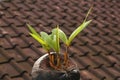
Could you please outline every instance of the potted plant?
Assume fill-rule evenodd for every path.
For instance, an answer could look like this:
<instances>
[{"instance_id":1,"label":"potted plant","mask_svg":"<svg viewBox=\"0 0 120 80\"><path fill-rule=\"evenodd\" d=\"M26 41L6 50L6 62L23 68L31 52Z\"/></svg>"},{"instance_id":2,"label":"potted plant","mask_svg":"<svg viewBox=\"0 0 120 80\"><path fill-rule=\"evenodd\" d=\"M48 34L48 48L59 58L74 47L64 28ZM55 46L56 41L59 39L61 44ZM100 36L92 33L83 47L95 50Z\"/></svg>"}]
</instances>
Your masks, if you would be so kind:
<instances>
[{"instance_id":1,"label":"potted plant","mask_svg":"<svg viewBox=\"0 0 120 80\"><path fill-rule=\"evenodd\" d=\"M77 65L74 60L73 60L69 57L68 50L70 46L72 41L78 34L79 33L87 26L88 26L88 24L93 20L89 20L87 21L88 14L90 13L91 9L92 8L90 8L82 24L76 29L75 29L69 37L68 39L66 35L59 27L60 26L58 26L51 31L51 34L47 34L46 32L40 32L40 34L36 32L36 31L33 27L28 24L27 25L30 31L30 35L41 44L42 47L47 51L45 55L41 56L34 64L33 68L32 69L32 74L31 72L33 80L78 80L80 79L80 75L79 70L77 67ZM66 48L64 52L61 52L60 50L61 44L60 46L60 42L61 40L64 44L65 48Z\"/></svg>"}]
</instances>

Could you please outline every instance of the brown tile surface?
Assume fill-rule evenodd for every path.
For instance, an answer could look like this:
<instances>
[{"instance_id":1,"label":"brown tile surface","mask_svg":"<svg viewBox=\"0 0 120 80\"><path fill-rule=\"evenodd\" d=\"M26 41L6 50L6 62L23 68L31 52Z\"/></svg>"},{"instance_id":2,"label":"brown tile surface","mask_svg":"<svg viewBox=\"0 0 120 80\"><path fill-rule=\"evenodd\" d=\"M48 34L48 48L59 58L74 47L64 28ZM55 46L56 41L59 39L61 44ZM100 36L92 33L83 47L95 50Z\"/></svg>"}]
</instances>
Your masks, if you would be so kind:
<instances>
[{"instance_id":1,"label":"brown tile surface","mask_svg":"<svg viewBox=\"0 0 120 80\"><path fill-rule=\"evenodd\" d=\"M41 47L41 45L29 36L29 32L26 23L33 25L35 29L39 32L40 31L45 31L49 33L52 28L56 25L59 24L61 29L67 33L68 36L83 20L87 12L91 5L92 3L94 6L93 10L91 15L90 13L89 19L93 19L92 23L74 40L70 51L70 55L77 63L79 67L81 75L81 80L120 80L120 24L119 26L120 20L120 1L118 0L63 0L8 0L10 1L5 0L4 1L0 1L0 80L31 80L31 76L30 75L32 67L36 59L37 59L44 54L44 50ZM64 50L64 48L61 49Z\"/></svg>"}]
</instances>

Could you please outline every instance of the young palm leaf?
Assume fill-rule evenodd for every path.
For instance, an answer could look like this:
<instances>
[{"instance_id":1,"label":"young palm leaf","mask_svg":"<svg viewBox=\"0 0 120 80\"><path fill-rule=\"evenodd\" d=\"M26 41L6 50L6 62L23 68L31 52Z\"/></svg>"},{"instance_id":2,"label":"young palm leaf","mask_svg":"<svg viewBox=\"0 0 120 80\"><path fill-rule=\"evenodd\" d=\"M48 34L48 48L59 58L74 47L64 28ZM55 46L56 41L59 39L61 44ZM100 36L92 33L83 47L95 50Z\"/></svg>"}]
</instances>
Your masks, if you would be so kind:
<instances>
[{"instance_id":1,"label":"young palm leaf","mask_svg":"<svg viewBox=\"0 0 120 80\"><path fill-rule=\"evenodd\" d=\"M57 27L56 34L56 47L58 54L60 50L59 37L59 27Z\"/></svg>"},{"instance_id":2,"label":"young palm leaf","mask_svg":"<svg viewBox=\"0 0 120 80\"><path fill-rule=\"evenodd\" d=\"M48 45L41 37L36 31L33 27L28 24L27 25L28 27L31 32L30 35L36 40L40 43L45 50L49 51L49 49L50 49Z\"/></svg>"},{"instance_id":3,"label":"young palm leaf","mask_svg":"<svg viewBox=\"0 0 120 80\"><path fill-rule=\"evenodd\" d=\"M47 45L46 44L42 39L43 38L37 38L39 37L34 34L30 33L31 36L41 44L43 45Z\"/></svg>"},{"instance_id":4,"label":"young palm leaf","mask_svg":"<svg viewBox=\"0 0 120 80\"><path fill-rule=\"evenodd\" d=\"M60 28L59 30L59 35L61 40L67 45L68 44L68 40L66 35Z\"/></svg>"},{"instance_id":5,"label":"young palm leaf","mask_svg":"<svg viewBox=\"0 0 120 80\"><path fill-rule=\"evenodd\" d=\"M68 40L68 47L70 45L72 41L78 34L79 33L86 27L88 26L88 24L93 20L88 20L90 21L83 22L82 25L81 25L75 30L73 32L70 36Z\"/></svg>"},{"instance_id":6,"label":"young palm leaf","mask_svg":"<svg viewBox=\"0 0 120 80\"><path fill-rule=\"evenodd\" d=\"M59 38L67 45L68 40L66 35L59 27L58 30L59 34ZM54 34L57 29L57 28L56 28L54 29L53 30ZM58 28L59 26L57 25Z\"/></svg>"},{"instance_id":7,"label":"young palm leaf","mask_svg":"<svg viewBox=\"0 0 120 80\"><path fill-rule=\"evenodd\" d=\"M43 40L48 44L51 49L56 50L55 47L55 41L54 40L56 40L55 35L54 36L55 39L52 38L54 37L50 37L52 36L47 34L48 33L42 32L40 34Z\"/></svg>"},{"instance_id":8,"label":"young palm leaf","mask_svg":"<svg viewBox=\"0 0 120 80\"><path fill-rule=\"evenodd\" d=\"M58 27L54 29L53 28L51 36L53 40L53 42L55 46L55 51L59 53L60 49L59 38L59 27Z\"/></svg>"},{"instance_id":9,"label":"young palm leaf","mask_svg":"<svg viewBox=\"0 0 120 80\"><path fill-rule=\"evenodd\" d=\"M28 27L32 34L36 35L39 39L40 37L40 36L37 32L31 25L27 24Z\"/></svg>"},{"instance_id":10,"label":"young palm leaf","mask_svg":"<svg viewBox=\"0 0 120 80\"><path fill-rule=\"evenodd\" d=\"M89 25L92 20L86 21L88 16L90 13L93 7L91 7L87 13L87 14L83 22L77 29L73 31L68 40L68 47L70 45L72 41L78 34L79 33L86 27Z\"/></svg>"},{"instance_id":11,"label":"young palm leaf","mask_svg":"<svg viewBox=\"0 0 120 80\"><path fill-rule=\"evenodd\" d=\"M92 11L93 5L92 6L88 11L86 16L83 22L86 22L87 19L91 11Z\"/></svg>"}]
</instances>

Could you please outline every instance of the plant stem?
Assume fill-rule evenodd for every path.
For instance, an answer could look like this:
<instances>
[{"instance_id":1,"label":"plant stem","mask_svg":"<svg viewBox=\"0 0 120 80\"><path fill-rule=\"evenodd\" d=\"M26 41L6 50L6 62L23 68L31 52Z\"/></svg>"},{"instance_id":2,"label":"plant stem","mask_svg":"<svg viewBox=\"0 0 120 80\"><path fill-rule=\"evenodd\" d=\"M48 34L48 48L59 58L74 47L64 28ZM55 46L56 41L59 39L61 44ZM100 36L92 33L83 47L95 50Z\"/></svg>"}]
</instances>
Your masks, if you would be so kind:
<instances>
[{"instance_id":1,"label":"plant stem","mask_svg":"<svg viewBox=\"0 0 120 80\"><path fill-rule=\"evenodd\" d=\"M68 65L68 48L70 47L66 46L66 50L64 54L64 63L67 68Z\"/></svg>"},{"instance_id":2,"label":"plant stem","mask_svg":"<svg viewBox=\"0 0 120 80\"><path fill-rule=\"evenodd\" d=\"M51 61L53 65L55 65L55 61L54 63L55 59L53 53L51 56Z\"/></svg>"},{"instance_id":3,"label":"plant stem","mask_svg":"<svg viewBox=\"0 0 120 80\"><path fill-rule=\"evenodd\" d=\"M51 55L49 51L47 52L49 57L50 63L51 61Z\"/></svg>"},{"instance_id":4,"label":"plant stem","mask_svg":"<svg viewBox=\"0 0 120 80\"><path fill-rule=\"evenodd\" d=\"M54 55L50 54L49 50L48 52L49 58L50 62L49 60L50 67L51 67L55 69L56 69L54 62L55 58L54 60Z\"/></svg>"},{"instance_id":5,"label":"plant stem","mask_svg":"<svg viewBox=\"0 0 120 80\"><path fill-rule=\"evenodd\" d=\"M61 66L60 59L60 55L61 54L57 53L57 67L60 68Z\"/></svg>"},{"instance_id":6,"label":"plant stem","mask_svg":"<svg viewBox=\"0 0 120 80\"><path fill-rule=\"evenodd\" d=\"M48 50L49 61L50 60L49 62L50 64L51 67L53 63L52 60L52 56Z\"/></svg>"}]
</instances>

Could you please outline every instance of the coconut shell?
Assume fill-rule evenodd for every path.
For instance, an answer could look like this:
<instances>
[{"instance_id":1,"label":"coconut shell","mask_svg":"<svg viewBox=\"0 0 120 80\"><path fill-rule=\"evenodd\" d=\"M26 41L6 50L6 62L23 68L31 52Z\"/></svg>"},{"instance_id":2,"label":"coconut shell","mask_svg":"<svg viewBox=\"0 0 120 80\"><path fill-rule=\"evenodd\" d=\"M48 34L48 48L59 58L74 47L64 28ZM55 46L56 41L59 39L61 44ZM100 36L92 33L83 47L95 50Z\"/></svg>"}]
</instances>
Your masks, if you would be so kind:
<instances>
[{"instance_id":1,"label":"coconut shell","mask_svg":"<svg viewBox=\"0 0 120 80\"><path fill-rule=\"evenodd\" d=\"M80 74L78 69L75 63L71 58L69 61L69 66L66 72L66 70L60 70L60 71L52 69L49 65L48 54L46 54L44 55L37 60L34 64L32 71L32 74L31 72L33 80L79 80L80 78Z\"/></svg>"}]
</instances>

